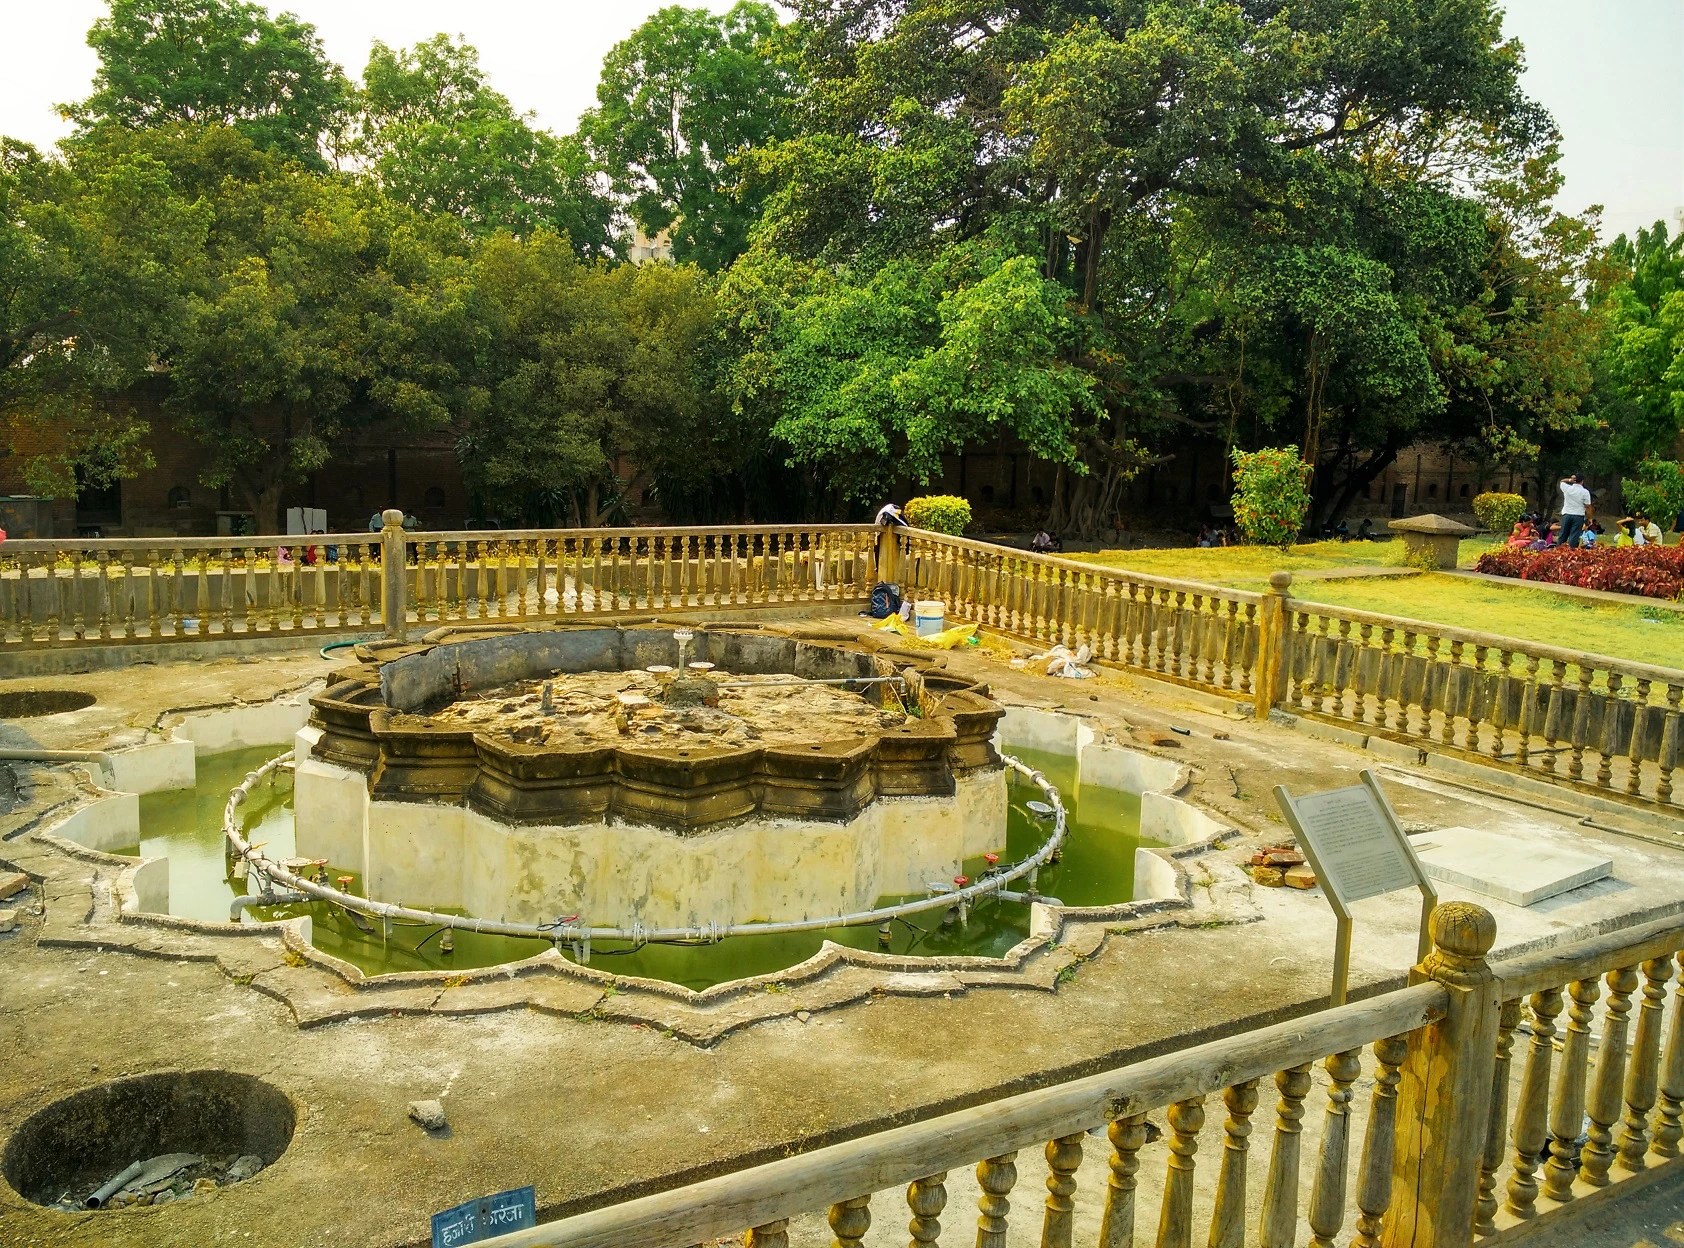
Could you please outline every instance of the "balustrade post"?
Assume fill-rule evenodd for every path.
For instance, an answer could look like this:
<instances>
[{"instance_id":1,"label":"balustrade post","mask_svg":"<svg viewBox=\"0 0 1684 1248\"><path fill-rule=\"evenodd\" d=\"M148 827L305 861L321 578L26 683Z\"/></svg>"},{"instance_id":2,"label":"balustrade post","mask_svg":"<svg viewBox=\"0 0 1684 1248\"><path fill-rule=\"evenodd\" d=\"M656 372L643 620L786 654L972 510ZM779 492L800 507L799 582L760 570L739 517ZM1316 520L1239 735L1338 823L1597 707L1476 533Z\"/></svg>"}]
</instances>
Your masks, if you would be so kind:
<instances>
[{"instance_id":1,"label":"balustrade post","mask_svg":"<svg viewBox=\"0 0 1684 1248\"><path fill-rule=\"evenodd\" d=\"M1136 1175L1139 1167L1138 1152L1145 1142L1146 1114L1140 1113L1111 1121L1107 1129L1108 1139L1112 1146L1105 1204L1100 1228L1098 1248L1132 1248L1135 1224Z\"/></svg>"},{"instance_id":2,"label":"balustrade post","mask_svg":"<svg viewBox=\"0 0 1684 1248\"><path fill-rule=\"evenodd\" d=\"M1497 1174L1504 1157L1507 1128L1508 1095L1513 1037L1520 1018L1521 1002L1517 999L1504 1003L1501 1010L1493 1085L1484 1153L1482 1157L1477 1200L1475 1230L1481 1237L1495 1232L1495 1216L1499 1205Z\"/></svg>"},{"instance_id":3,"label":"balustrade post","mask_svg":"<svg viewBox=\"0 0 1684 1248\"><path fill-rule=\"evenodd\" d=\"M870 1194L835 1203L829 1208L827 1220L835 1236L831 1248L861 1248L861 1243L871 1224Z\"/></svg>"},{"instance_id":4,"label":"balustrade post","mask_svg":"<svg viewBox=\"0 0 1684 1248\"><path fill-rule=\"evenodd\" d=\"M1270 575L1269 590L1262 596L1258 612L1258 651L1256 663L1256 677L1253 682L1254 715L1258 720L1266 720L1272 709L1282 700L1285 674L1288 670L1287 654L1290 637L1287 622L1286 603L1292 581L1291 572L1279 571Z\"/></svg>"},{"instance_id":5,"label":"balustrade post","mask_svg":"<svg viewBox=\"0 0 1684 1248\"><path fill-rule=\"evenodd\" d=\"M382 613L385 636L400 641L407 639L407 584L406 545L402 510L388 509L382 512Z\"/></svg>"},{"instance_id":6,"label":"balustrade post","mask_svg":"<svg viewBox=\"0 0 1684 1248\"><path fill-rule=\"evenodd\" d=\"M1430 925L1434 949L1410 974L1411 982L1436 981L1447 990L1446 1016L1411 1034L1399 1088L1398 1129L1391 1200L1381 1232L1385 1248L1464 1248L1472 1242L1482 1154L1489 1122L1501 1008L1501 986L1485 957L1496 939L1496 922L1487 910L1468 902L1449 902L1436 907Z\"/></svg>"},{"instance_id":7,"label":"balustrade post","mask_svg":"<svg viewBox=\"0 0 1684 1248\"><path fill-rule=\"evenodd\" d=\"M1073 1235L1074 1195L1077 1186L1074 1175L1081 1163L1084 1132L1050 1141L1044 1150L1049 1169L1046 1185L1048 1190L1043 1221L1042 1248L1071 1248Z\"/></svg>"},{"instance_id":8,"label":"balustrade post","mask_svg":"<svg viewBox=\"0 0 1684 1248\"><path fill-rule=\"evenodd\" d=\"M978 1202L979 1214L976 1248L1005 1248L1010 1206L1009 1196L1016 1182L1015 1151L984 1160L977 1166L976 1175L981 1194Z\"/></svg>"},{"instance_id":9,"label":"balustrade post","mask_svg":"<svg viewBox=\"0 0 1684 1248\"><path fill-rule=\"evenodd\" d=\"M1674 965L1669 955L1643 962L1644 985L1625 1089L1625 1114L1616 1149L1616 1166L1632 1173L1645 1168L1649 1141L1649 1116L1656 1102L1661 1052L1661 1035L1667 985Z\"/></svg>"}]
</instances>

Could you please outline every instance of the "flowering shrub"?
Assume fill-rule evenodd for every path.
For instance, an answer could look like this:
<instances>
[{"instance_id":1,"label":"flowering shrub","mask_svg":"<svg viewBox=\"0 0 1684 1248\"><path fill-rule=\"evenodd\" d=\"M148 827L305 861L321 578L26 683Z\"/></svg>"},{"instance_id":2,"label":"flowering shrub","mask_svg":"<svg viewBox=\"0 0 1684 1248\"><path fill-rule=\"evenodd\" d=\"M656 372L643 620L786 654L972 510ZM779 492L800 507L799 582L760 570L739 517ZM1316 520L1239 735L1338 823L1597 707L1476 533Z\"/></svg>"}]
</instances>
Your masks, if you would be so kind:
<instances>
[{"instance_id":1,"label":"flowering shrub","mask_svg":"<svg viewBox=\"0 0 1684 1248\"><path fill-rule=\"evenodd\" d=\"M905 518L911 526L957 536L962 535L971 522L972 514L969 502L963 498L954 496L921 496L909 500L905 509Z\"/></svg>"},{"instance_id":2,"label":"flowering shrub","mask_svg":"<svg viewBox=\"0 0 1684 1248\"><path fill-rule=\"evenodd\" d=\"M1473 570L1487 574L1665 599L1678 599L1684 592L1684 546L1663 547L1647 546L1588 549L1560 548L1539 552L1502 548L1479 557Z\"/></svg>"},{"instance_id":3,"label":"flowering shrub","mask_svg":"<svg viewBox=\"0 0 1684 1248\"><path fill-rule=\"evenodd\" d=\"M1295 447L1261 449L1255 452L1233 451L1234 479L1238 487L1232 499L1235 521L1247 543L1285 548L1297 540L1310 504L1311 466L1302 460Z\"/></svg>"},{"instance_id":4,"label":"flowering shrub","mask_svg":"<svg viewBox=\"0 0 1684 1248\"><path fill-rule=\"evenodd\" d=\"M1481 527L1500 537L1508 535L1527 510L1527 500L1519 494L1495 492L1482 492L1472 500L1472 508Z\"/></svg>"}]
</instances>

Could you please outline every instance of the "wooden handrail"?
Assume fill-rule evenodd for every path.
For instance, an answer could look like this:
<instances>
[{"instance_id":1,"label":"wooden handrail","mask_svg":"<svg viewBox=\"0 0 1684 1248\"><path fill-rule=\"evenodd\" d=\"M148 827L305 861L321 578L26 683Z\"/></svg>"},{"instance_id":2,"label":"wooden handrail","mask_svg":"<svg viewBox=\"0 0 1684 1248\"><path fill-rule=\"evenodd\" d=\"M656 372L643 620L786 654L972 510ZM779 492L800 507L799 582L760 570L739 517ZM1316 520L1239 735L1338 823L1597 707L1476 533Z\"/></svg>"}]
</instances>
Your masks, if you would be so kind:
<instances>
[{"instance_id":1,"label":"wooden handrail","mask_svg":"<svg viewBox=\"0 0 1684 1248\"><path fill-rule=\"evenodd\" d=\"M1611 931L1573 944L1550 948L1492 964L1502 982L1504 999L1512 1000L1605 973L1610 969L1635 965L1649 959L1673 954L1684 948L1684 913L1660 918L1635 928Z\"/></svg>"},{"instance_id":2,"label":"wooden handrail","mask_svg":"<svg viewBox=\"0 0 1684 1248\"><path fill-rule=\"evenodd\" d=\"M74 551L222 550L380 542L380 530L343 533L201 537L9 539L0 545L0 559L12 554L45 554ZM795 533L860 533L877 531L871 524L791 524L785 525L652 526L608 528L563 528L508 530L404 531L407 542L490 542L576 538L609 539L631 537L679 536L760 535Z\"/></svg>"},{"instance_id":3,"label":"wooden handrail","mask_svg":"<svg viewBox=\"0 0 1684 1248\"><path fill-rule=\"evenodd\" d=\"M683 1248L919 1179L1102 1125L1421 1027L1442 1014L1448 995L1442 985L1429 982L1048 1088L1039 1089L595 1211L491 1240L499 1248Z\"/></svg>"}]
</instances>

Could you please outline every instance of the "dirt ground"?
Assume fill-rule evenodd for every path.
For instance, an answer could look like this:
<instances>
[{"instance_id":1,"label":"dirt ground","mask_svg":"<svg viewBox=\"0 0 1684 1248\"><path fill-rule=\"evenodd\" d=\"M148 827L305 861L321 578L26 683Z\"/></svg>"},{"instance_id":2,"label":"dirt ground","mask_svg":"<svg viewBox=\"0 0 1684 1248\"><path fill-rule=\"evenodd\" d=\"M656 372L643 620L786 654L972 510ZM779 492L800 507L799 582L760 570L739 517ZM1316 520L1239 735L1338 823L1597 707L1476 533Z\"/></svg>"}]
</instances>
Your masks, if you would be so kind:
<instances>
[{"instance_id":1,"label":"dirt ground","mask_svg":"<svg viewBox=\"0 0 1684 1248\"><path fill-rule=\"evenodd\" d=\"M553 681L519 681L457 701L424 718L433 724L472 727L481 732L529 744L579 749L607 745L652 749L705 746L784 745L870 736L906 721L902 710L882 708L841 687L794 685L781 676L735 676L713 682L717 704L668 705L664 700L665 682L646 670L557 676ZM543 687L551 686L552 712L543 708ZM400 716L399 725L422 717Z\"/></svg>"},{"instance_id":2,"label":"dirt ground","mask_svg":"<svg viewBox=\"0 0 1684 1248\"><path fill-rule=\"evenodd\" d=\"M1099 936L1089 955L1047 947L1016 971L890 976L892 990L827 994L856 967L781 991L757 989L719 1002L731 1025L685 1025L714 1006L672 1005L676 1026L652 1024L635 991L551 977L541 992L495 975L468 984L399 982L387 990L356 989L297 957L275 933L227 935L111 921L109 863L80 864L91 880L66 884L57 855L30 835L78 796L67 772L26 769L0 820L0 865L26 869L37 883L19 899L21 930L0 938L0 1144L30 1115L62 1097L119 1076L159 1070L227 1069L264 1078L292 1099L300 1120L290 1149L251 1181L159 1208L68 1215L31 1205L0 1185L0 1243L9 1248L424 1244L431 1213L472 1197L534 1183L542 1216L553 1217L1142 1057L1318 1007L1327 994L1333 922L1319 891L1249 890L1247 920L1181 927L1171 919ZM1068 682L1009 670L999 657L955 653L952 665L986 675L1003 701L1091 716L1097 729L1188 767L1183 794L1246 836L1222 855L1233 863L1283 830L1268 798L1274 783L1304 792L1353 782L1360 768L1377 768L1404 820L1438 826L1531 826L1541 835L1597 846L1615 859L1615 879L1531 912L1468 894L1498 915L1499 954L1678 909L1684 902L1684 856L1642 821L1525 806L1421 768L1320 739L1287 722L1253 722L1218 701L1131 677ZM310 653L0 682L0 688L86 689L99 699L85 710L6 724L5 743L67 749L139 743L181 709L263 701L320 679L334 665ZM1363 903L1352 979L1359 992L1399 982L1414 954L1416 901L1402 898ZM450 1129L428 1134L407 1118L409 1101L440 1098ZM1094 1146L1077 1200L1101 1200L1103 1148ZM1040 1163L1025 1155L1022 1200L1038 1202ZM951 1208L962 1237L968 1210Z\"/></svg>"}]
</instances>

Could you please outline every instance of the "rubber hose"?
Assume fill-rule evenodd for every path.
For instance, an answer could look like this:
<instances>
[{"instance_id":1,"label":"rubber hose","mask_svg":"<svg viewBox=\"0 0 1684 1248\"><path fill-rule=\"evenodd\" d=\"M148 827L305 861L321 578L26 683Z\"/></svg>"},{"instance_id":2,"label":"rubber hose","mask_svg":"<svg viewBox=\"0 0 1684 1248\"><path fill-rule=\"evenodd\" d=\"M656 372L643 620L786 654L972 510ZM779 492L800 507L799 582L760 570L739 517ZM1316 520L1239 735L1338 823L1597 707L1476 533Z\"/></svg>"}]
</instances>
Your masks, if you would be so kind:
<instances>
[{"instance_id":1,"label":"rubber hose","mask_svg":"<svg viewBox=\"0 0 1684 1248\"><path fill-rule=\"evenodd\" d=\"M356 641L336 641L327 644L320 648L319 656L326 659L330 650L355 646L360 643Z\"/></svg>"}]
</instances>

